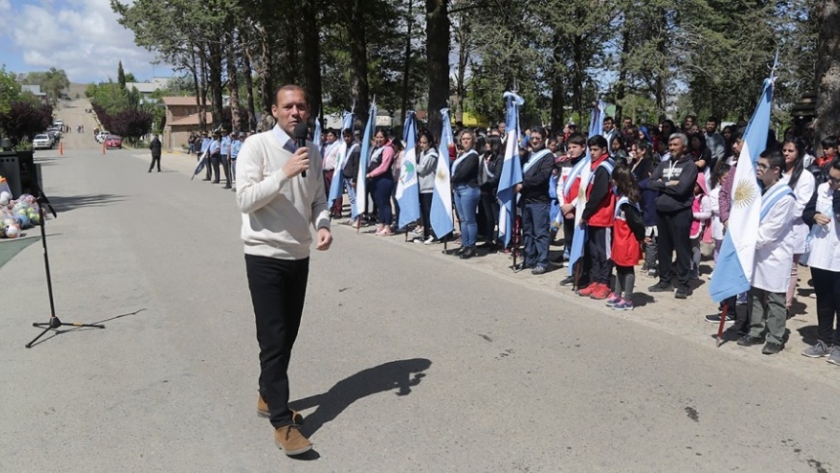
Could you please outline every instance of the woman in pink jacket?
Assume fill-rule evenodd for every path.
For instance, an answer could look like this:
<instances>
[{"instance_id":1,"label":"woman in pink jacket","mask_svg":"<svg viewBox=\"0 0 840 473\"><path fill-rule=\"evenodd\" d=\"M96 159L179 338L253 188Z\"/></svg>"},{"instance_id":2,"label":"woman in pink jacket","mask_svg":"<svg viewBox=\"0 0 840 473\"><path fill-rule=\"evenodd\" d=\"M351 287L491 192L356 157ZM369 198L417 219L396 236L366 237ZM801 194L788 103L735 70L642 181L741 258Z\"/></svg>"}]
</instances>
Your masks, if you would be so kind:
<instances>
[{"instance_id":1,"label":"woman in pink jacket","mask_svg":"<svg viewBox=\"0 0 840 473\"><path fill-rule=\"evenodd\" d=\"M378 210L377 236L389 236L393 234L390 227L392 222L391 196L394 185L394 178L391 168L396 154L384 130L378 130L374 137L375 147L370 157L368 171L366 176L369 181L369 187L372 191L373 197Z\"/></svg>"}]
</instances>

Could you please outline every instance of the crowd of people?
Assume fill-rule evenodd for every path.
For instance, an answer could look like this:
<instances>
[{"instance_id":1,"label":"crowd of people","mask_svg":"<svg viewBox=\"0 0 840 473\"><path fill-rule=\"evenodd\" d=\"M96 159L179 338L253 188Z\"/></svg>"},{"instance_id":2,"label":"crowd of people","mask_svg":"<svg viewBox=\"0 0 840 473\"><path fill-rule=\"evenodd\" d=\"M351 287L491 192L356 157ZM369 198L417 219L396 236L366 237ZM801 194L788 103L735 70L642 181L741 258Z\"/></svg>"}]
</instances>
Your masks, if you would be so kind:
<instances>
[{"instance_id":1,"label":"crowd of people","mask_svg":"<svg viewBox=\"0 0 840 473\"><path fill-rule=\"evenodd\" d=\"M745 122L723 127L717 117L709 117L702 126L690 115L679 126L665 118L656 126L638 126L626 117L620 129L610 116L603 120L603 133L588 138L571 122L559 133L537 126L526 131L517 145L524 178L517 186L517 231L521 231L522 258L516 269L542 275L569 259L575 238L584 238L582 256L574 269L558 283L584 297L603 301L614 310L633 310L636 267L658 281L647 292L672 293L677 300L689 298L701 274L702 245L714 248L712 259L717 261L732 209L734 176L744 142ZM834 322L840 317L840 251L837 219L840 213L840 165L837 136L829 136L815 143L813 127L805 127L799 132L789 128L778 141L772 131L755 169L763 204L751 291L720 303L721 314L707 317L708 322L736 322L736 306L749 303L749 315L737 329L740 346L764 342L763 354L774 354L784 349L785 321L794 315L798 270L806 255L818 304L819 342L803 355L823 357L840 367L840 344ZM387 236L405 229L417 243L433 244L459 235L435 235L429 218L439 155L434 137L427 129L418 132L416 158L422 218L408 229L397 228L399 205L394 195L405 151L403 143L381 128L374 134L366 177L367 196L355 195L361 147L359 130L326 130L322 137L323 163L327 190L336 172L342 172L351 205L358 198L370 198L369 212L347 221L349 225L375 224L377 236ZM492 129L467 129L457 123L449 153L452 193L461 244L453 254L463 259L499 252L509 253L519 248L519 238L505 247L498 239L499 200L496 195L508 138L504 122ZM563 259L550 261L550 245L561 239L563 243ZM583 182L578 168L588 154L591 160L588 181ZM336 161L341 138L348 144L347 159ZM341 198L331 210L332 218L342 218Z\"/></svg>"},{"instance_id":2,"label":"crowd of people","mask_svg":"<svg viewBox=\"0 0 840 473\"><path fill-rule=\"evenodd\" d=\"M232 189L235 179L236 161L243 142L252 133L241 131L237 133L231 133L222 128L211 134L205 131L200 134L191 134L188 140L188 154L196 154L200 159L206 154L205 177L202 181L209 181L215 184L220 184L222 171L225 177L225 184L224 189Z\"/></svg>"}]
</instances>

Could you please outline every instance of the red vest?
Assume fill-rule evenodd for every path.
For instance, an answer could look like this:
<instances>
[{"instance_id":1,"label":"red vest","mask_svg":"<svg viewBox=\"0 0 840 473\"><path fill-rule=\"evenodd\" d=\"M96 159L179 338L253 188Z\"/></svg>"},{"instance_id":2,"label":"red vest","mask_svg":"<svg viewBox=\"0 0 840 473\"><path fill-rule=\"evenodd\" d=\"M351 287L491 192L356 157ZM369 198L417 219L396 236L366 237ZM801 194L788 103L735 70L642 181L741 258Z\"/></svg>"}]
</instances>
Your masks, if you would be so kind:
<instances>
[{"instance_id":1,"label":"red vest","mask_svg":"<svg viewBox=\"0 0 840 473\"><path fill-rule=\"evenodd\" d=\"M588 225L595 227L612 227L615 219L615 195L611 189L599 204L595 212L589 220ZM586 193L588 201L590 197L594 181L594 174L602 162L608 159L609 155L606 153L599 158L591 162L591 170L593 177L588 184Z\"/></svg>"}]
</instances>

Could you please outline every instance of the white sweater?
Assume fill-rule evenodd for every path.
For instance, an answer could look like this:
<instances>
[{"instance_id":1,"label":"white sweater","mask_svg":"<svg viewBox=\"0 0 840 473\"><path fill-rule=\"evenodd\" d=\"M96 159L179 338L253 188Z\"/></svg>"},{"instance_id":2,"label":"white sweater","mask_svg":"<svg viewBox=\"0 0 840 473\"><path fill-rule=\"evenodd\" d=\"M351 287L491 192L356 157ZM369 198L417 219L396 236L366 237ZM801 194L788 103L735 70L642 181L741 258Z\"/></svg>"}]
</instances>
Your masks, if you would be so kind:
<instances>
[{"instance_id":1,"label":"white sweater","mask_svg":"<svg viewBox=\"0 0 840 473\"><path fill-rule=\"evenodd\" d=\"M292 154L283 145L292 139L276 125L273 130L251 136L243 144L237 160L236 173L236 193L237 203L242 214L241 237L244 243L246 254L289 260L298 260L308 258L312 241L310 224L317 229L330 227L329 213L326 199L320 152L311 142L307 142L310 164L306 179L299 175L288 179L282 169Z\"/></svg>"}]
</instances>

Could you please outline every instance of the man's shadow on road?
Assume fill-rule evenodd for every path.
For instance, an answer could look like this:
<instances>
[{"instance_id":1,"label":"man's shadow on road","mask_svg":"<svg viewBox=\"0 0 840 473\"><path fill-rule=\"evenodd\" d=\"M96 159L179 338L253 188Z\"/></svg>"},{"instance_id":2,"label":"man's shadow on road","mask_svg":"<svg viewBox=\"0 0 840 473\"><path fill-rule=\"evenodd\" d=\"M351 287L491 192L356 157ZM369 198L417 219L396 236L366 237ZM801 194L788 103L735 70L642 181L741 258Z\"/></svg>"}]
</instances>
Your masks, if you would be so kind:
<instances>
[{"instance_id":1,"label":"man's shadow on road","mask_svg":"<svg viewBox=\"0 0 840 473\"><path fill-rule=\"evenodd\" d=\"M338 382L330 390L325 393L292 402L289 407L297 411L301 411L317 406L316 411L307 416L301 430L307 437L311 436L325 424L333 420L354 402L367 396L396 389L396 395L403 396L410 394L412 387L417 386L425 375L423 372L431 366L432 362L428 359L416 358L412 359L394 361L364 370Z\"/></svg>"}]
</instances>

